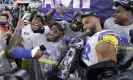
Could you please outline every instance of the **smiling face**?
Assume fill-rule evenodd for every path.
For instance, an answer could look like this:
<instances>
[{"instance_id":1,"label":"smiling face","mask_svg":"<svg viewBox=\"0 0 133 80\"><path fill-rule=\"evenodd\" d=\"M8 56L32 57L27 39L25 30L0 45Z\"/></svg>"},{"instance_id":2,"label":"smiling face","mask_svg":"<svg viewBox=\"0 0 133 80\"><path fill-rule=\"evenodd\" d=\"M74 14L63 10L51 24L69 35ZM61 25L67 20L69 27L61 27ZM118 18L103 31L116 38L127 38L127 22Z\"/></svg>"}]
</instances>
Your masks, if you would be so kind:
<instances>
[{"instance_id":1,"label":"smiling face","mask_svg":"<svg viewBox=\"0 0 133 80\"><path fill-rule=\"evenodd\" d=\"M47 36L47 40L54 42L59 40L59 39L62 35L63 34L62 31L61 32L57 26L59 25L53 25L52 27L46 36Z\"/></svg>"},{"instance_id":2,"label":"smiling face","mask_svg":"<svg viewBox=\"0 0 133 80\"><path fill-rule=\"evenodd\" d=\"M31 24L32 26L31 25L32 30L36 31L37 30L43 27L43 22L42 18L41 18L37 16L36 15L33 19Z\"/></svg>"},{"instance_id":3,"label":"smiling face","mask_svg":"<svg viewBox=\"0 0 133 80\"><path fill-rule=\"evenodd\" d=\"M116 24L122 24L126 21L128 17L127 18L128 11L121 6L116 6L115 10L115 14L114 12L113 16L115 20L114 20Z\"/></svg>"},{"instance_id":4,"label":"smiling face","mask_svg":"<svg viewBox=\"0 0 133 80\"><path fill-rule=\"evenodd\" d=\"M71 25L71 29L76 32L81 30L82 28L82 23L80 22L73 22Z\"/></svg>"},{"instance_id":5,"label":"smiling face","mask_svg":"<svg viewBox=\"0 0 133 80\"><path fill-rule=\"evenodd\" d=\"M4 26L8 24L8 18L9 18L7 14L2 14L0 17L0 25Z\"/></svg>"},{"instance_id":6,"label":"smiling face","mask_svg":"<svg viewBox=\"0 0 133 80\"><path fill-rule=\"evenodd\" d=\"M8 22L8 18L5 16L0 16L0 21L3 22Z\"/></svg>"},{"instance_id":7,"label":"smiling face","mask_svg":"<svg viewBox=\"0 0 133 80\"><path fill-rule=\"evenodd\" d=\"M95 25L96 21L96 17L92 16L86 16L82 18L82 22L83 28L86 32L93 32L94 33L96 26Z\"/></svg>"},{"instance_id":8,"label":"smiling face","mask_svg":"<svg viewBox=\"0 0 133 80\"><path fill-rule=\"evenodd\" d=\"M76 32L81 30L82 29L81 16L80 15L76 17L72 20L71 25L72 26L70 26L72 30Z\"/></svg>"}]
</instances>

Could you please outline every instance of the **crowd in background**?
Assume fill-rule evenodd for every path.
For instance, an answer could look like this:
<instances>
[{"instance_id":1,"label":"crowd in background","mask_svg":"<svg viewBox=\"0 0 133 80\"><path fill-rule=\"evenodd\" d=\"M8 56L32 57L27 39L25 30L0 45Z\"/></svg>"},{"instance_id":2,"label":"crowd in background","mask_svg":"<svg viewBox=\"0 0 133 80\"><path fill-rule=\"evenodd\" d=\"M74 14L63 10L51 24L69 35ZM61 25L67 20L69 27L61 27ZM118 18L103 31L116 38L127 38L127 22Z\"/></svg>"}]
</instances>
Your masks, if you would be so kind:
<instances>
[{"instance_id":1,"label":"crowd in background","mask_svg":"<svg viewBox=\"0 0 133 80\"><path fill-rule=\"evenodd\" d=\"M133 68L132 63L133 59L132 38L133 21L132 17L133 9L133 1L123 0L121 2L117 1L115 3L115 11L112 17L106 20L103 25L100 24L100 20L97 14L90 11L84 13L78 9L74 12L72 20L68 21L64 20L58 20L53 18L54 13L56 12L62 15L68 12L70 9L66 7L57 7L51 10L46 14L42 13L40 9L41 6L39 2L38 3L24 4L18 4L13 7L0 7L0 64L0 68L3 68L1 72L0 71L0 76L4 75L7 73L11 73L19 69L25 70L28 74L28 78L23 80L102 80L113 76L119 74L119 70L121 72L128 70L132 70ZM18 78L10 76L11 80L15 80ZM2 63L3 59L6 62ZM11 63L11 69L9 67Z\"/></svg>"}]
</instances>

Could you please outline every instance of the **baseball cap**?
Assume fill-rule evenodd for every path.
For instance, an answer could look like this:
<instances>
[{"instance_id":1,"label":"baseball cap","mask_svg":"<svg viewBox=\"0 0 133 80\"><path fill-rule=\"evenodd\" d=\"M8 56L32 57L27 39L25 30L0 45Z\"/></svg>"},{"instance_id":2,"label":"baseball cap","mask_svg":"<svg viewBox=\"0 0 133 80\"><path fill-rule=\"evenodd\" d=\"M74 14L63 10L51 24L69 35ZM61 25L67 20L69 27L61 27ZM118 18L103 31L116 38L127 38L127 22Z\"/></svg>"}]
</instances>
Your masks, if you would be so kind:
<instances>
[{"instance_id":1,"label":"baseball cap","mask_svg":"<svg viewBox=\"0 0 133 80\"><path fill-rule=\"evenodd\" d=\"M91 11L87 12L86 12L80 17L82 18L86 16L94 16L98 18L99 18L97 14Z\"/></svg>"},{"instance_id":2,"label":"baseball cap","mask_svg":"<svg viewBox=\"0 0 133 80\"><path fill-rule=\"evenodd\" d=\"M84 13L80 10L76 10L74 13L74 16L81 15Z\"/></svg>"},{"instance_id":3,"label":"baseball cap","mask_svg":"<svg viewBox=\"0 0 133 80\"><path fill-rule=\"evenodd\" d=\"M133 12L133 0L118 0L114 2L114 6L120 5L124 7Z\"/></svg>"},{"instance_id":4,"label":"baseball cap","mask_svg":"<svg viewBox=\"0 0 133 80\"><path fill-rule=\"evenodd\" d=\"M83 13L81 10L76 10L74 13L74 18L73 16L72 22L81 22L81 17Z\"/></svg>"}]
</instances>

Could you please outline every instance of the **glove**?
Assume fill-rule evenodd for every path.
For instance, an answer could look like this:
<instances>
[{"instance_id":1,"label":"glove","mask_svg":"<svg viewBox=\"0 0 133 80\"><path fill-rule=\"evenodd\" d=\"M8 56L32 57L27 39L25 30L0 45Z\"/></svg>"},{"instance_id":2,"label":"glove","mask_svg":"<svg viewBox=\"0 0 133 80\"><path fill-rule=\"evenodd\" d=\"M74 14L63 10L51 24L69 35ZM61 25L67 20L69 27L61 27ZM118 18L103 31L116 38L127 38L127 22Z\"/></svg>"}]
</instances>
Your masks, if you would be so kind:
<instances>
[{"instance_id":1,"label":"glove","mask_svg":"<svg viewBox=\"0 0 133 80\"><path fill-rule=\"evenodd\" d=\"M40 58L44 53L45 50L46 52L46 48L42 45L33 49L32 50L32 58Z\"/></svg>"},{"instance_id":2,"label":"glove","mask_svg":"<svg viewBox=\"0 0 133 80\"><path fill-rule=\"evenodd\" d=\"M79 38L77 39L73 38L75 39L72 39L69 45L69 47L75 47L77 49L82 49L84 46L84 40Z\"/></svg>"}]
</instances>

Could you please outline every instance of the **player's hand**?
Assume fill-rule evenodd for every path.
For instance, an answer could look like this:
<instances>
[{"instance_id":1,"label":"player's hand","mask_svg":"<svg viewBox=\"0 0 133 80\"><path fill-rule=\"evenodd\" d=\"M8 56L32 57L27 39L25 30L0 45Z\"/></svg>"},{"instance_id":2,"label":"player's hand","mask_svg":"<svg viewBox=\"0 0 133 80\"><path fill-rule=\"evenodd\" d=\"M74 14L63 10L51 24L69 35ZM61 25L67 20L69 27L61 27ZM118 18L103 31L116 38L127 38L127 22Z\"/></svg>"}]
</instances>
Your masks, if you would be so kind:
<instances>
[{"instance_id":1,"label":"player's hand","mask_svg":"<svg viewBox=\"0 0 133 80\"><path fill-rule=\"evenodd\" d=\"M38 59L43 55L46 49L45 46L41 45L42 46L37 47L32 50L32 57Z\"/></svg>"},{"instance_id":2,"label":"player's hand","mask_svg":"<svg viewBox=\"0 0 133 80\"><path fill-rule=\"evenodd\" d=\"M70 9L66 7L56 7L55 9L57 13L61 14L59 15L63 15Z\"/></svg>"},{"instance_id":3,"label":"player's hand","mask_svg":"<svg viewBox=\"0 0 133 80\"><path fill-rule=\"evenodd\" d=\"M82 49L84 46L84 40L79 38L77 39L72 39L69 45L71 47L75 47L77 49Z\"/></svg>"},{"instance_id":4,"label":"player's hand","mask_svg":"<svg viewBox=\"0 0 133 80\"><path fill-rule=\"evenodd\" d=\"M39 50L38 50L33 58L38 59L43 55L43 51Z\"/></svg>"},{"instance_id":5,"label":"player's hand","mask_svg":"<svg viewBox=\"0 0 133 80\"><path fill-rule=\"evenodd\" d=\"M12 35L12 31L8 30L10 31L4 33L4 36L11 36Z\"/></svg>"}]
</instances>

